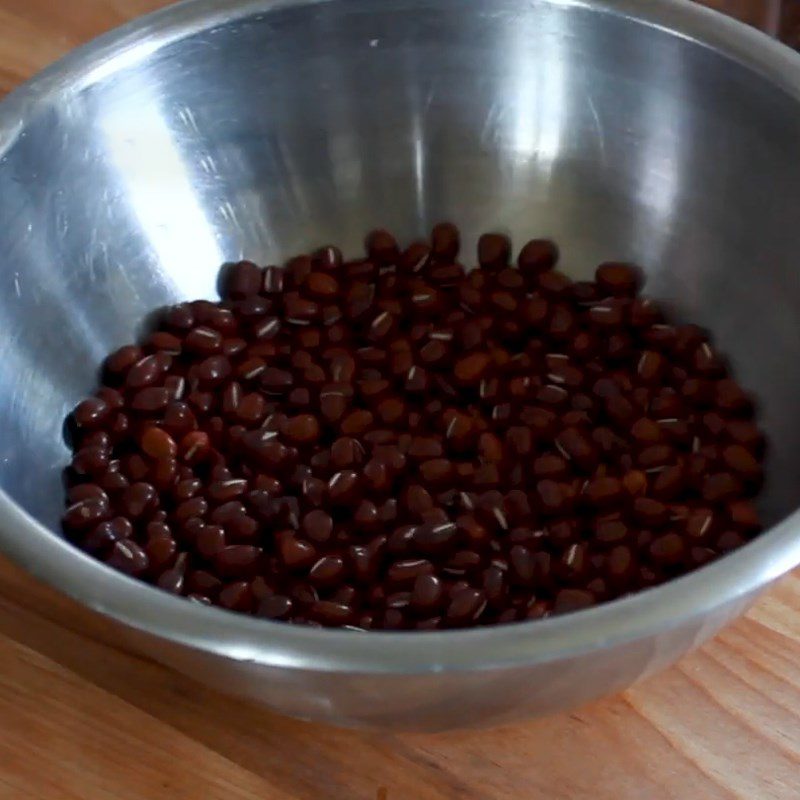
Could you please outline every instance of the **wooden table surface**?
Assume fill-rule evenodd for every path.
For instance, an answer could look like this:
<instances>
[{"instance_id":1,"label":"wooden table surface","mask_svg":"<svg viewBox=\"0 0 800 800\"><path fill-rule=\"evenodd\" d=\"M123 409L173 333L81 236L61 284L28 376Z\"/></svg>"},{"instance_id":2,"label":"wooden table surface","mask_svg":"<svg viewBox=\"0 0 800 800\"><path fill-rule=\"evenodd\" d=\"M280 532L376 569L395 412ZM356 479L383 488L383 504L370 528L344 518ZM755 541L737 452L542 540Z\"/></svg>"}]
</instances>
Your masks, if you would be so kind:
<instances>
[{"instance_id":1,"label":"wooden table surface","mask_svg":"<svg viewBox=\"0 0 800 800\"><path fill-rule=\"evenodd\" d=\"M0 564L0 800L330 800L489 800L515 798L541 800L724 800L800 799L800 575L789 576L738 623L672 669L622 694L572 713L490 731L434 735L365 735L288 720L227 698L159 666L95 641L104 635L101 622ZM164 3L159 0L0 0L0 95L82 40Z\"/></svg>"}]
</instances>

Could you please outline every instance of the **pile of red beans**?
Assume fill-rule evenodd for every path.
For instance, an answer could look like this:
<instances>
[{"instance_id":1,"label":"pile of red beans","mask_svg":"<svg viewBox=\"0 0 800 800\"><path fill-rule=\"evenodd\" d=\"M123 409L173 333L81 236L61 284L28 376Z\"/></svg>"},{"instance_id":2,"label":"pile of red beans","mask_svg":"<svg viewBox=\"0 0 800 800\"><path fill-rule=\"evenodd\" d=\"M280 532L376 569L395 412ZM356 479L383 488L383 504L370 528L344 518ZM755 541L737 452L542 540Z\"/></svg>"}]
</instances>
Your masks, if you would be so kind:
<instances>
[{"instance_id":1,"label":"pile of red beans","mask_svg":"<svg viewBox=\"0 0 800 800\"><path fill-rule=\"evenodd\" d=\"M621 262L600 265L594 282L574 282L555 268L558 248L546 239L527 242L512 267L510 241L500 234L483 234L478 245L479 267L469 272L458 262L459 232L453 225L439 224L429 240L401 250L391 234L376 230L367 238L365 258L345 262L335 246L264 269L246 261L224 269L222 302L197 301L168 308L155 333L108 356L100 389L76 408L71 418L74 449L63 529L77 545L114 568L196 602L296 623L364 629L436 629L512 622L577 610L664 582L743 545L761 529L752 499L762 482L763 437L753 421L753 405L701 327L671 323L652 300L641 297L638 270Z\"/></svg>"}]
</instances>

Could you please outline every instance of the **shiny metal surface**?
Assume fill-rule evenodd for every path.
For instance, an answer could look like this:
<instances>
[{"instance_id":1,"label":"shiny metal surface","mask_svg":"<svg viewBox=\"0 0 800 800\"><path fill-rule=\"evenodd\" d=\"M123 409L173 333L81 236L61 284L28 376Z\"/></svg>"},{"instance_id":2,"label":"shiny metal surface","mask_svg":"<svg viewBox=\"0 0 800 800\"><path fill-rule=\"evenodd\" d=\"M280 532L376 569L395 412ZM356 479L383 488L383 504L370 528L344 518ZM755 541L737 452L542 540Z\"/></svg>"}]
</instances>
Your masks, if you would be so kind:
<instances>
[{"instance_id":1,"label":"shiny metal surface","mask_svg":"<svg viewBox=\"0 0 800 800\"><path fill-rule=\"evenodd\" d=\"M563 708L617 689L672 662L737 614L770 582L800 561L800 422L800 283L796 255L800 248L800 58L760 34L680 0L570 2L565 0L345 0L332 2L198 1L148 17L73 54L0 105L0 551L50 584L118 622L121 639L190 675L290 714L348 724L432 729L493 722ZM773 441L764 507L772 532L742 551L670 585L587 612L540 623L423 635L332 632L280 626L182 602L122 577L73 550L56 534L61 504L60 470L68 458L60 430L64 413L91 387L104 352L131 339L149 309L182 298L213 297L219 263L244 256L265 263L330 240L355 253L367 228L382 224L410 239L445 217L471 232L501 227L519 239L534 234L558 238L568 272L585 277L604 258L627 258L647 266L650 291L671 301L682 315L712 327L745 383L763 398L763 420Z\"/></svg>"}]
</instances>

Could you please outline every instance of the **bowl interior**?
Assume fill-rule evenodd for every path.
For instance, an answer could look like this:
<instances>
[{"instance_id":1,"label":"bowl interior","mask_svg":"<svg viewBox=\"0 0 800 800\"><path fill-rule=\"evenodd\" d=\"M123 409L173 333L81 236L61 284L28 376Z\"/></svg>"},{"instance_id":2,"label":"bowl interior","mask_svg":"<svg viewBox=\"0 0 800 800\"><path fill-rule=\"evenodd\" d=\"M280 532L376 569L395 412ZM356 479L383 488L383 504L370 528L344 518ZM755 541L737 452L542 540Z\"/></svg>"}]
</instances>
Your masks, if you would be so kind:
<instances>
[{"instance_id":1,"label":"bowl interior","mask_svg":"<svg viewBox=\"0 0 800 800\"><path fill-rule=\"evenodd\" d=\"M747 387L757 394L771 446L763 513L773 523L800 505L800 380L800 284L798 277L800 182L800 102L753 70L713 49L618 14L560 2L473 0L467 15L462 0L339 0L334 3L270 4L177 40L143 40L91 65L79 56L67 81L39 84L43 94L0 110L0 488L54 532L62 509L61 471L68 457L61 433L65 412L92 388L103 354L133 338L152 309L183 298L213 297L219 264L242 256L265 264L330 241L355 255L367 228L384 225L409 240L447 217L467 231L464 250L473 252L477 232L504 229L519 243L535 235L558 239L567 273L588 278L598 262L612 258L637 261L648 271L648 292L673 304L681 317L709 326Z\"/></svg>"}]
</instances>

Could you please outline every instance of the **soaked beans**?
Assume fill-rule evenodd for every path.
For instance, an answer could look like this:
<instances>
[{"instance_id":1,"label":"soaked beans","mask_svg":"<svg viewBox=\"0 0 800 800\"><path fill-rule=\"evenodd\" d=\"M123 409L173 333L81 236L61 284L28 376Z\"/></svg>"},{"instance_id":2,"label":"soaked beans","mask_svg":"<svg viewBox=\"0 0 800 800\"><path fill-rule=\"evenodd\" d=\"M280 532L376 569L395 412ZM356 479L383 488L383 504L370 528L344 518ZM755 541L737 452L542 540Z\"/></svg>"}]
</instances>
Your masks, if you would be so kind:
<instances>
[{"instance_id":1,"label":"soaked beans","mask_svg":"<svg viewBox=\"0 0 800 800\"><path fill-rule=\"evenodd\" d=\"M402 248L387 230L368 235L365 257L347 262L335 246L294 258L283 268L240 262L223 271L223 301L183 303L167 310L150 336L108 355L101 389L77 406L70 419L73 450L63 528L76 545L116 569L192 601L286 622L357 629L424 630L504 623L575 611L667 581L743 545L762 530L753 501L761 486L764 443L750 397L735 381L706 331L670 320L654 301L640 295L641 274L629 263L603 263L592 281L574 282L557 270L558 248L546 239L527 242L512 265L512 242L498 232L481 235L473 271L459 263L460 231L445 222L435 227L429 239Z\"/></svg>"}]
</instances>

